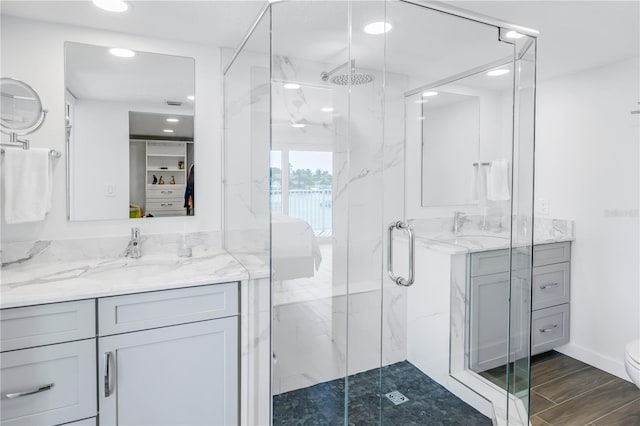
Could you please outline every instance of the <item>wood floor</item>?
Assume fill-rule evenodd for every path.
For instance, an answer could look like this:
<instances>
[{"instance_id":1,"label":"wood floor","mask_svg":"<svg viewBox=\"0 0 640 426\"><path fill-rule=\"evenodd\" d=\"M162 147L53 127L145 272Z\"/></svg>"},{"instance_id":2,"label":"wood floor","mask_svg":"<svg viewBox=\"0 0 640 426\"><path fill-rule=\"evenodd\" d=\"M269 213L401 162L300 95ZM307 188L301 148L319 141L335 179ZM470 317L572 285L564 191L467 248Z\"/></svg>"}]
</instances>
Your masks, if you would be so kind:
<instances>
[{"instance_id":1,"label":"wood floor","mask_svg":"<svg viewBox=\"0 0 640 426\"><path fill-rule=\"evenodd\" d=\"M532 357L531 368L531 422L533 426L640 426L640 390L634 384L555 351L552 351ZM504 388L506 369L502 367L480 373L486 378ZM516 376L521 376L525 380L526 372L516 368Z\"/></svg>"}]
</instances>

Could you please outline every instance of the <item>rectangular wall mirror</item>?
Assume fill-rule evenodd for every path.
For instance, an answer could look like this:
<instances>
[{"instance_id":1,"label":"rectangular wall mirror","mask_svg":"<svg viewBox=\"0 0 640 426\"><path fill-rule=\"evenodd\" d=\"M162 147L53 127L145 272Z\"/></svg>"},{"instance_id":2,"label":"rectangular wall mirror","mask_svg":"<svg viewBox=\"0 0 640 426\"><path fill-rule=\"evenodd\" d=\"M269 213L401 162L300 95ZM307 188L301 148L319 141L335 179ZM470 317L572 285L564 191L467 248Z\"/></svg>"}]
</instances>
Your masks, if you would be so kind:
<instances>
[{"instance_id":1,"label":"rectangular wall mirror","mask_svg":"<svg viewBox=\"0 0 640 426\"><path fill-rule=\"evenodd\" d=\"M71 221L126 219L193 215L195 211L195 148L194 127L195 105L195 60L190 58L67 42L65 46L65 91L68 161L68 214Z\"/></svg>"},{"instance_id":2,"label":"rectangular wall mirror","mask_svg":"<svg viewBox=\"0 0 640 426\"><path fill-rule=\"evenodd\" d=\"M488 201L508 201L508 191L492 191L492 182L502 177L496 174L509 168L510 160L504 153L510 152L512 140L510 121L513 113L513 78L494 78L502 74L492 74L489 70L502 70L506 75L512 71L512 65L494 65L490 67L481 67L474 72L470 72L464 77L458 77L443 83L427 86L414 102L421 103L422 159L422 206L427 207L483 205Z\"/></svg>"}]
</instances>

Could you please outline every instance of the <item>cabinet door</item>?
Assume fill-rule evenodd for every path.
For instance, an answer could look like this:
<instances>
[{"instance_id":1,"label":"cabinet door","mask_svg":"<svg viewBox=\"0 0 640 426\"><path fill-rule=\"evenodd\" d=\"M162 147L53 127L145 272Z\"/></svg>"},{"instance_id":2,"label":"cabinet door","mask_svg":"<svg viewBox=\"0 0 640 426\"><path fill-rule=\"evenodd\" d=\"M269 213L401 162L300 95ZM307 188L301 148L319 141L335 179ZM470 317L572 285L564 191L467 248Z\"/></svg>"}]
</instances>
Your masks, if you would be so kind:
<instances>
[{"instance_id":1,"label":"cabinet door","mask_svg":"<svg viewBox=\"0 0 640 426\"><path fill-rule=\"evenodd\" d=\"M507 363L507 352L510 348L509 362L527 355L528 339L528 323L529 279L524 272L514 272L513 282L511 287L511 308L509 304L510 273L503 273L471 278L470 329L469 340L471 369L478 372L493 368ZM510 347L508 347L508 337L510 333Z\"/></svg>"},{"instance_id":2,"label":"cabinet door","mask_svg":"<svg viewBox=\"0 0 640 426\"><path fill-rule=\"evenodd\" d=\"M99 338L100 425L192 425L237 425L238 407L238 368L237 317L225 318Z\"/></svg>"}]
</instances>

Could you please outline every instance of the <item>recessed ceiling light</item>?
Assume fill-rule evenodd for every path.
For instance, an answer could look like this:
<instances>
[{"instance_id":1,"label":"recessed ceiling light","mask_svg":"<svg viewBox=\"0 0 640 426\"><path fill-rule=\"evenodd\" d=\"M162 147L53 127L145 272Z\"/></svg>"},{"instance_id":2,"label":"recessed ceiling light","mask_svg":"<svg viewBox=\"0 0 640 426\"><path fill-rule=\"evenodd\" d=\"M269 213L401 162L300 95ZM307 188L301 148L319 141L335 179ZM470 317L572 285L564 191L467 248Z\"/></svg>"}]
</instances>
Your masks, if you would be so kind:
<instances>
[{"instance_id":1,"label":"recessed ceiling light","mask_svg":"<svg viewBox=\"0 0 640 426\"><path fill-rule=\"evenodd\" d=\"M294 83L287 83L282 86L286 89L291 90L296 90L301 88L300 84Z\"/></svg>"},{"instance_id":2,"label":"recessed ceiling light","mask_svg":"<svg viewBox=\"0 0 640 426\"><path fill-rule=\"evenodd\" d=\"M524 37L524 35L512 30L510 31L509 31L504 35L508 38L515 39L519 39L523 37Z\"/></svg>"},{"instance_id":3,"label":"recessed ceiling light","mask_svg":"<svg viewBox=\"0 0 640 426\"><path fill-rule=\"evenodd\" d=\"M118 57L127 58L133 57L135 56L135 52L131 50L122 48L112 48L108 51L113 55Z\"/></svg>"},{"instance_id":4,"label":"recessed ceiling light","mask_svg":"<svg viewBox=\"0 0 640 426\"><path fill-rule=\"evenodd\" d=\"M428 103L430 101L426 99L418 99L420 100L416 100L415 103L420 104Z\"/></svg>"},{"instance_id":5,"label":"recessed ceiling light","mask_svg":"<svg viewBox=\"0 0 640 426\"><path fill-rule=\"evenodd\" d=\"M295 123L291 124L291 127L298 128L302 128L306 127L306 125L302 123Z\"/></svg>"},{"instance_id":6,"label":"recessed ceiling light","mask_svg":"<svg viewBox=\"0 0 640 426\"><path fill-rule=\"evenodd\" d=\"M93 4L98 7L104 10L111 12L123 12L129 9L127 3L122 0L93 0Z\"/></svg>"},{"instance_id":7,"label":"recessed ceiling light","mask_svg":"<svg viewBox=\"0 0 640 426\"><path fill-rule=\"evenodd\" d=\"M170 123L175 123L179 122L179 119L177 118L167 118L166 121Z\"/></svg>"},{"instance_id":8,"label":"recessed ceiling light","mask_svg":"<svg viewBox=\"0 0 640 426\"><path fill-rule=\"evenodd\" d=\"M418 120L425 120L425 117L424 116L420 116L419 118L418 116Z\"/></svg>"},{"instance_id":9,"label":"recessed ceiling light","mask_svg":"<svg viewBox=\"0 0 640 426\"><path fill-rule=\"evenodd\" d=\"M174 133L174 130L170 129L163 129L163 132L168 133Z\"/></svg>"},{"instance_id":10,"label":"recessed ceiling light","mask_svg":"<svg viewBox=\"0 0 640 426\"><path fill-rule=\"evenodd\" d=\"M439 95L437 91L427 91L422 94L423 97L431 97Z\"/></svg>"},{"instance_id":11,"label":"recessed ceiling light","mask_svg":"<svg viewBox=\"0 0 640 426\"><path fill-rule=\"evenodd\" d=\"M334 110L334 108L330 107L325 107L321 108L321 111L324 112L333 112Z\"/></svg>"},{"instance_id":12,"label":"recessed ceiling light","mask_svg":"<svg viewBox=\"0 0 640 426\"><path fill-rule=\"evenodd\" d=\"M373 22L368 24L364 27L364 31L368 34L377 35L383 34L391 30L392 26L389 22L380 21L378 22Z\"/></svg>"},{"instance_id":13,"label":"recessed ceiling light","mask_svg":"<svg viewBox=\"0 0 640 426\"><path fill-rule=\"evenodd\" d=\"M488 72L487 73L488 76L499 76L504 75L510 72L508 69L495 69Z\"/></svg>"},{"instance_id":14,"label":"recessed ceiling light","mask_svg":"<svg viewBox=\"0 0 640 426\"><path fill-rule=\"evenodd\" d=\"M194 95L191 95L187 96L187 99L191 101L194 101L195 100L195 96Z\"/></svg>"}]
</instances>

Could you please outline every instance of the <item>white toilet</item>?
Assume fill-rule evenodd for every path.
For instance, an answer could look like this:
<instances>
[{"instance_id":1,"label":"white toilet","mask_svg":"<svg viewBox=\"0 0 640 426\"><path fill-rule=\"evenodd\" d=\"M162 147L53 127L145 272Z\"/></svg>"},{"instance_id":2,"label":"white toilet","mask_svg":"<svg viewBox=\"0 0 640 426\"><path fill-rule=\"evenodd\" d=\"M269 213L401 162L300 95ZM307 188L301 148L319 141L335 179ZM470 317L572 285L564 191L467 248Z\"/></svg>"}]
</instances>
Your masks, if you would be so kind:
<instances>
[{"instance_id":1,"label":"white toilet","mask_svg":"<svg viewBox=\"0 0 640 426\"><path fill-rule=\"evenodd\" d=\"M625 352L625 364L626 370L629 376L633 382L640 388L640 339L631 342L627 344Z\"/></svg>"}]
</instances>

